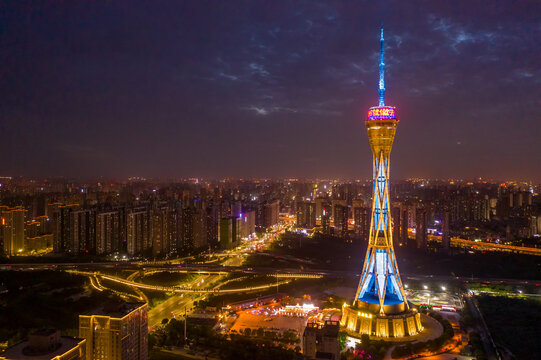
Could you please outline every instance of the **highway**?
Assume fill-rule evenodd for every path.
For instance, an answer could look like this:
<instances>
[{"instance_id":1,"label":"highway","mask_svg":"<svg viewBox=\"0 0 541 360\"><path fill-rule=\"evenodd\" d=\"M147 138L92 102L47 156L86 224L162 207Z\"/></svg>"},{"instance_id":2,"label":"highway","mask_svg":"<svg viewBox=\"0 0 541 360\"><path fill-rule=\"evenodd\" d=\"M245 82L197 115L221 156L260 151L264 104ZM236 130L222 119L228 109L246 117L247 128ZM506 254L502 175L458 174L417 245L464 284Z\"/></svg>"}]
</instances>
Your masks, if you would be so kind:
<instances>
[{"instance_id":1,"label":"highway","mask_svg":"<svg viewBox=\"0 0 541 360\"><path fill-rule=\"evenodd\" d=\"M120 270L129 270L145 272L150 272L165 271L206 275L210 274L217 275L237 274L242 275L271 275L280 278L310 278L333 277L354 277L359 276L359 271L350 271L319 269L301 270L293 268L249 267L236 265L241 262L244 259L232 257L227 263L235 265L215 265L187 264L178 265L170 264L158 264L160 265L147 264L144 266L127 264L123 263L113 265L119 265L113 268ZM413 274L401 273L403 280L439 280L444 281L457 280L465 282L480 282L495 283L513 285L532 285L541 286L541 280L523 280L500 278L458 277L447 275ZM100 274L100 270L111 268L112 264L108 263L106 267L101 268L95 264L65 264L53 265L53 267L49 264L18 264L11 266L8 270L17 271L26 271L51 269L63 271L77 271L83 273L95 273L101 276L109 276L113 282L117 277ZM129 279L122 279L123 282L140 288L144 288L149 285L138 283ZM172 291L170 287L164 287L164 291ZM185 291L191 290L198 290L193 288L184 288ZM149 289L156 290L156 288L146 287ZM179 287L178 292L183 289Z\"/></svg>"},{"instance_id":2,"label":"highway","mask_svg":"<svg viewBox=\"0 0 541 360\"><path fill-rule=\"evenodd\" d=\"M174 317L174 316L183 315L185 310L188 314L192 310L194 301L200 300L204 298L204 295L197 295L196 297L183 294L175 294L153 308L149 312L149 326L150 330L159 325L164 318L170 319ZM204 275L206 276L199 277L186 284L186 286L194 286L198 282L204 281L205 282L211 282L212 280L210 275Z\"/></svg>"},{"instance_id":3,"label":"highway","mask_svg":"<svg viewBox=\"0 0 541 360\"><path fill-rule=\"evenodd\" d=\"M457 237L450 237L450 245L454 247L471 248L477 250L495 251L504 252L508 252L524 254L531 255L541 256L541 248L525 247L501 244L491 243L492 242L475 241L464 239ZM430 234L427 239L431 241L441 242L442 236L438 235L434 235ZM415 234L412 230L408 230L408 237L411 239L415 239Z\"/></svg>"}]
</instances>

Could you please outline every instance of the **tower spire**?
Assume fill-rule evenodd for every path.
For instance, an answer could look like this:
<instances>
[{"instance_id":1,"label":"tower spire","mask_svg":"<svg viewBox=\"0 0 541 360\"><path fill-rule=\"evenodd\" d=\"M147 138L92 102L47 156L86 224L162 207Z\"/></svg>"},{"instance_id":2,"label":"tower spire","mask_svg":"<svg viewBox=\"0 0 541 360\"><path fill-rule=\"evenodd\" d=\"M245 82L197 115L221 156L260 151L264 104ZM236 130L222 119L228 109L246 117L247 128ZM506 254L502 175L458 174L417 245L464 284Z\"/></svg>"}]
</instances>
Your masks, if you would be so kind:
<instances>
[{"instance_id":1,"label":"tower spire","mask_svg":"<svg viewBox=\"0 0 541 360\"><path fill-rule=\"evenodd\" d=\"M379 75L379 87L378 91L379 97L379 106L385 106L385 86L384 75L385 71L384 54L384 41L383 28L381 28L380 47L380 52Z\"/></svg>"}]
</instances>

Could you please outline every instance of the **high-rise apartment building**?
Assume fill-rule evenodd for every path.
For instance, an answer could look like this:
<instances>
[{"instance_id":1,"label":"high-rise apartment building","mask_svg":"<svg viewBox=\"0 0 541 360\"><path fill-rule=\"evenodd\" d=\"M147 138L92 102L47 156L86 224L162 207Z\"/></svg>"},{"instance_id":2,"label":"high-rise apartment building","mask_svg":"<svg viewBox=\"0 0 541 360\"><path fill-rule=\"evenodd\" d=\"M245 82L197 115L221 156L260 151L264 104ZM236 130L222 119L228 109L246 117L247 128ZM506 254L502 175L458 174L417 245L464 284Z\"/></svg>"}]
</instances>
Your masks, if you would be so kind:
<instances>
[{"instance_id":1,"label":"high-rise apartment building","mask_svg":"<svg viewBox=\"0 0 541 360\"><path fill-rule=\"evenodd\" d=\"M427 213L426 209L422 208L418 208L416 211L416 227L415 231L416 237L416 243L418 248L425 249L427 248Z\"/></svg>"},{"instance_id":2,"label":"high-rise apartment building","mask_svg":"<svg viewBox=\"0 0 541 360\"><path fill-rule=\"evenodd\" d=\"M408 230L408 222L409 216L407 207L401 209L401 217L400 228L401 226L400 235L400 241L405 244L408 244L409 237Z\"/></svg>"},{"instance_id":3,"label":"high-rise apartment building","mask_svg":"<svg viewBox=\"0 0 541 360\"><path fill-rule=\"evenodd\" d=\"M95 227L96 223L95 212L91 210L77 210L70 213L70 228L69 235L70 239L69 244L69 251L74 254L83 253L95 253L96 247L95 238Z\"/></svg>"},{"instance_id":4,"label":"high-rise apartment building","mask_svg":"<svg viewBox=\"0 0 541 360\"><path fill-rule=\"evenodd\" d=\"M322 206L322 211L321 224L322 230L324 234L330 234L330 229L331 231L330 225L330 221L332 212L332 208L330 204L326 203L325 202Z\"/></svg>"},{"instance_id":5,"label":"high-rise apartment building","mask_svg":"<svg viewBox=\"0 0 541 360\"><path fill-rule=\"evenodd\" d=\"M87 345L86 352L86 360L146 360L148 357L148 331L147 304L135 303L109 303L89 314L79 315L79 337L86 340Z\"/></svg>"},{"instance_id":6,"label":"high-rise apartment building","mask_svg":"<svg viewBox=\"0 0 541 360\"><path fill-rule=\"evenodd\" d=\"M370 228L371 214L371 208L364 206L355 206L353 209L354 228L354 232L357 237L362 241L368 241Z\"/></svg>"},{"instance_id":7,"label":"high-rise apartment building","mask_svg":"<svg viewBox=\"0 0 541 360\"><path fill-rule=\"evenodd\" d=\"M322 216L323 206L326 202L326 199L322 197L319 197L315 199L316 209L316 220L321 220Z\"/></svg>"},{"instance_id":8,"label":"high-rise apartment building","mask_svg":"<svg viewBox=\"0 0 541 360\"><path fill-rule=\"evenodd\" d=\"M149 214L146 209L134 209L127 212L127 251L129 255L133 256L147 250L150 246L150 239Z\"/></svg>"},{"instance_id":9,"label":"high-rise apartment building","mask_svg":"<svg viewBox=\"0 0 541 360\"><path fill-rule=\"evenodd\" d=\"M96 215L96 254L100 255L112 253L120 250L120 230L119 213L116 211L110 211L106 212L101 212Z\"/></svg>"},{"instance_id":10,"label":"high-rise apartment building","mask_svg":"<svg viewBox=\"0 0 541 360\"><path fill-rule=\"evenodd\" d=\"M448 250L450 246L450 231L449 226L450 216L449 211L444 211L443 214L442 221L441 226L442 224L442 247L444 250Z\"/></svg>"},{"instance_id":11,"label":"high-rise apartment building","mask_svg":"<svg viewBox=\"0 0 541 360\"><path fill-rule=\"evenodd\" d=\"M182 247L184 251L194 251L196 244L195 234L196 218L196 209L192 207L187 207L182 210L182 227L181 231L182 237Z\"/></svg>"},{"instance_id":12,"label":"high-rise apartment building","mask_svg":"<svg viewBox=\"0 0 541 360\"><path fill-rule=\"evenodd\" d=\"M306 228L310 229L316 227L316 203L309 201L298 201L296 204L296 227Z\"/></svg>"},{"instance_id":13,"label":"high-rise apartment building","mask_svg":"<svg viewBox=\"0 0 541 360\"><path fill-rule=\"evenodd\" d=\"M279 220L280 203L279 200L273 200L271 201L263 202L258 205L256 212L256 226L260 228L266 228L278 224Z\"/></svg>"},{"instance_id":14,"label":"high-rise apartment building","mask_svg":"<svg viewBox=\"0 0 541 360\"><path fill-rule=\"evenodd\" d=\"M241 229L241 238L249 238L249 237L254 235L255 233L255 211L253 210L246 210L242 213L241 220L242 224Z\"/></svg>"},{"instance_id":15,"label":"high-rise apartment building","mask_svg":"<svg viewBox=\"0 0 541 360\"><path fill-rule=\"evenodd\" d=\"M52 213L53 233L54 237L53 244L53 250L57 253L64 253L69 252L73 249L70 244L71 236L71 231L70 222L71 212L77 210L80 206L77 204L69 204L65 205L56 203L49 206L47 211Z\"/></svg>"},{"instance_id":16,"label":"high-rise apartment building","mask_svg":"<svg viewBox=\"0 0 541 360\"><path fill-rule=\"evenodd\" d=\"M336 214L336 207L338 206L347 207L347 201L343 199L333 199L331 203L332 205L332 218L335 219L337 215Z\"/></svg>"},{"instance_id":17,"label":"high-rise apartment building","mask_svg":"<svg viewBox=\"0 0 541 360\"><path fill-rule=\"evenodd\" d=\"M213 205L204 209L206 236L206 242L205 240L207 246L214 247L218 245L218 236L219 210L217 206Z\"/></svg>"},{"instance_id":18,"label":"high-rise apartment building","mask_svg":"<svg viewBox=\"0 0 541 360\"><path fill-rule=\"evenodd\" d=\"M394 206L391 211L392 225L393 239L401 244L402 244L402 242L400 238L401 220L401 215L400 217L401 210L399 204L396 204L399 206Z\"/></svg>"},{"instance_id":19,"label":"high-rise apartment building","mask_svg":"<svg viewBox=\"0 0 541 360\"><path fill-rule=\"evenodd\" d=\"M169 221L170 211L168 207L163 207L161 208L153 209L151 212L151 230L152 248L152 252L154 256L168 254L170 246L170 223Z\"/></svg>"},{"instance_id":20,"label":"high-rise apartment building","mask_svg":"<svg viewBox=\"0 0 541 360\"><path fill-rule=\"evenodd\" d=\"M233 223L231 217L221 218L219 224L219 243L220 247L224 249L228 249L233 247Z\"/></svg>"},{"instance_id":21,"label":"high-rise apartment building","mask_svg":"<svg viewBox=\"0 0 541 360\"><path fill-rule=\"evenodd\" d=\"M6 255L13 256L22 253L25 249L25 219L27 211L21 207L11 208L3 207L0 211L3 245L3 250Z\"/></svg>"},{"instance_id":22,"label":"high-rise apartment building","mask_svg":"<svg viewBox=\"0 0 541 360\"><path fill-rule=\"evenodd\" d=\"M340 237L346 236L348 229L348 207L343 205L336 204L333 208L334 210L334 235Z\"/></svg>"}]
</instances>

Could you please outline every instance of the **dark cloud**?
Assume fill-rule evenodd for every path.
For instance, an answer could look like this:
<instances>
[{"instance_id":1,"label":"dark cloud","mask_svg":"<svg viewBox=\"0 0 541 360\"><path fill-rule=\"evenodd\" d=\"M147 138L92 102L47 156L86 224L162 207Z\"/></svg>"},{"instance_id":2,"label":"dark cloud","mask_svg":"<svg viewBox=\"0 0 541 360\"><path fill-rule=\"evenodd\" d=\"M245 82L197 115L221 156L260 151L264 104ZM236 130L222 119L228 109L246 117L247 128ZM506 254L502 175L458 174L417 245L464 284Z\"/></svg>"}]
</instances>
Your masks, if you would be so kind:
<instances>
[{"instance_id":1,"label":"dark cloud","mask_svg":"<svg viewBox=\"0 0 541 360\"><path fill-rule=\"evenodd\" d=\"M367 108L376 104L379 25L385 23L387 103L397 106L401 120L393 152L392 177L401 178L413 176L448 177L482 177L541 180L539 132L541 113L541 44L540 3L536 1L437 2L289 1L106 1L16 1L0 3L0 145L3 172L10 175L225 176L369 177L371 157L363 123Z\"/></svg>"}]
</instances>

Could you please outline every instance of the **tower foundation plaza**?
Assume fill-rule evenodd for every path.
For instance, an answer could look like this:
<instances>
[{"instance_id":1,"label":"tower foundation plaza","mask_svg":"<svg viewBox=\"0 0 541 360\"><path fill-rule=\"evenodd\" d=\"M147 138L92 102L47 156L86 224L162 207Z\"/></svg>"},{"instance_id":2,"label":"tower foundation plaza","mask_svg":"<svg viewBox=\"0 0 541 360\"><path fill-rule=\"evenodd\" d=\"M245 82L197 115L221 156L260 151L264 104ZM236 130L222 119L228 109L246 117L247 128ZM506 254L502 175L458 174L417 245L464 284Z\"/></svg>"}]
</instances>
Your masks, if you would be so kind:
<instances>
[{"instance_id":1,"label":"tower foundation plaza","mask_svg":"<svg viewBox=\"0 0 541 360\"><path fill-rule=\"evenodd\" d=\"M380 42L380 74L378 94L379 98L379 106L370 108L365 122L373 158L373 192L371 221L368 246L360 280L352 306L344 304L341 324L350 334L375 336L383 338L401 338L418 335L423 329L420 314L407 300L401 280L394 252L392 234L392 221L390 211L389 183L390 167L390 155L397 127L399 121L395 107L385 106L384 55L384 39L382 28Z\"/></svg>"}]
</instances>

